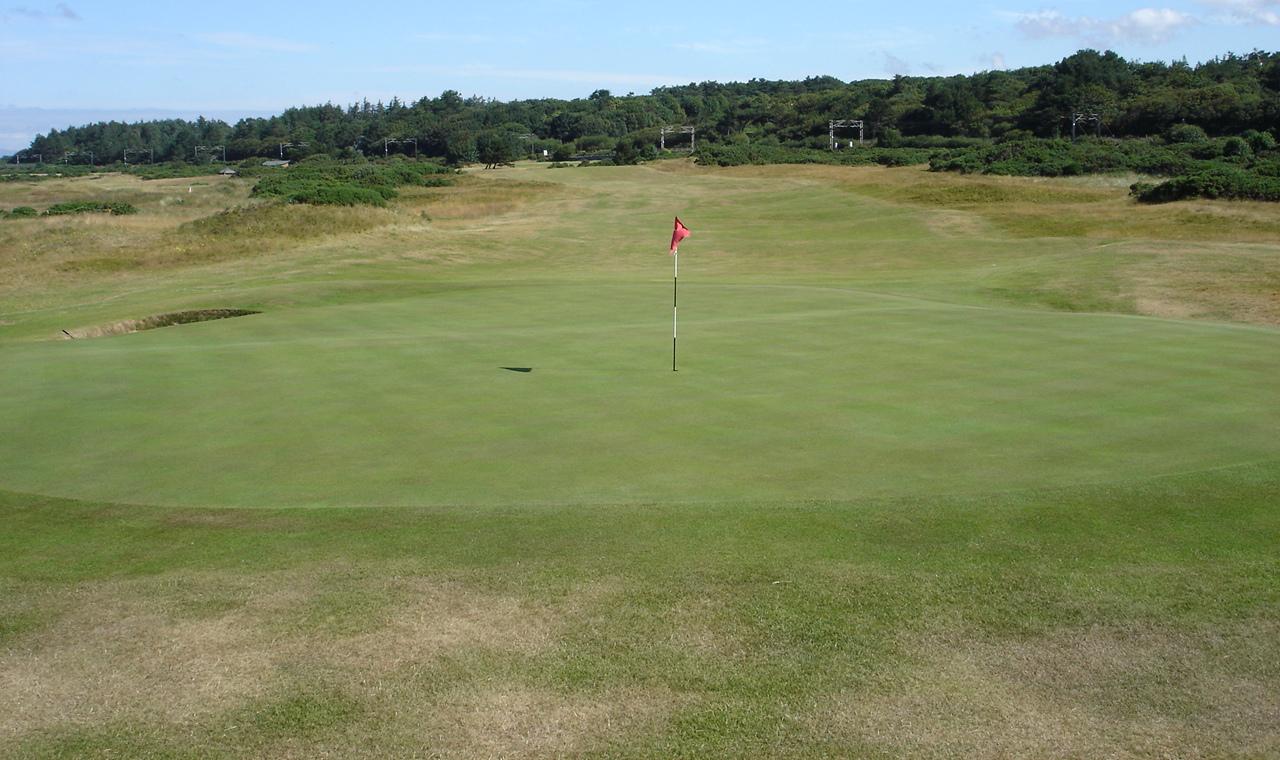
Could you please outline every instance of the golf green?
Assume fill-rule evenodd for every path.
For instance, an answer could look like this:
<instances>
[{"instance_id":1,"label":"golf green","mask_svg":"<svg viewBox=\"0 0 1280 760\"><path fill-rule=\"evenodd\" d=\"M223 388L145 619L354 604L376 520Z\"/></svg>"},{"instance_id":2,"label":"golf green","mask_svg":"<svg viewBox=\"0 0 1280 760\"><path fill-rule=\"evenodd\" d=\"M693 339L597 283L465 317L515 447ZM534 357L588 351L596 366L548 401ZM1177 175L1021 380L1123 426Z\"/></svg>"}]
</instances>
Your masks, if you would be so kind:
<instances>
[{"instance_id":1,"label":"golf green","mask_svg":"<svg viewBox=\"0 0 1280 760\"><path fill-rule=\"evenodd\" d=\"M736 282L722 275L701 277L691 261L681 282L680 371L670 369L670 280L617 278L594 281L477 281L389 301L317 306L90 340L11 344L1 367L0 489L120 503L200 506L465 505L488 506L837 500L884 496L960 494L1126 481L1280 459L1280 333L1262 328L1111 315L963 305L828 284Z\"/></svg>"}]
</instances>

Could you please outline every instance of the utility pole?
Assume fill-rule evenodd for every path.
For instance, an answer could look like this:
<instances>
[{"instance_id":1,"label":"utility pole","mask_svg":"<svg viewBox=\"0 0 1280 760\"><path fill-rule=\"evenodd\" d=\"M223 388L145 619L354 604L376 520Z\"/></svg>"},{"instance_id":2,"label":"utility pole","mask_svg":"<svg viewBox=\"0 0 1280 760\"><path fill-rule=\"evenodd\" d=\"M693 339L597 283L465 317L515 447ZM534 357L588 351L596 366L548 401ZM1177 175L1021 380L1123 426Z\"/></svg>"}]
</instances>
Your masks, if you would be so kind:
<instances>
[{"instance_id":1,"label":"utility pole","mask_svg":"<svg viewBox=\"0 0 1280 760\"><path fill-rule=\"evenodd\" d=\"M416 158L417 152L417 138L384 138L384 158L389 155L389 144L411 144L413 147L413 157Z\"/></svg>"},{"instance_id":2,"label":"utility pole","mask_svg":"<svg viewBox=\"0 0 1280 760\"><path fill-rule=\"evenodd\" d=\"M21 151L14 156L16 165L21 165L21 160L22 156ZM36 163L43 163L43 157L41 153L35 154L36 158ZM28 153L29 158L31 154Z\"/></svg>"},{"instance_id":3,"label":"utility pole","mask_svg":"<svg viewBox=\"0 0 1280 760\"><path fill-rule=\"evenodd\" d=\"M148 152L148 163L154 163L154 151L150 148L146 149L124 149L123 154L123 162L128 166L128 155L131 153L137 153Z\"/></svg>"},{"instance_id":4,"label":"utility pole","mask_svg":"<svg viewBox=\"0 0 1280 760\"><path fill-rule=\"evenodd\" d=\"M1073 143L1077 136L1077 125L1086 122L1093 122L1095 129L1095 136L1100 137L1101 123L1100 114L1096 111L1076 111L1071 114L1072 136Z\"/></svg>"},{"instance_id":5,"label":"utility pole","mask_svg":"<svg viewBox=\"0 0 1280 760\"><path fill-rule=\"evenodd\" d=\"M203 150L211 153L214 151L221 151L222 162L226 163L225 154L225 147L220 145L216 146L196 146L195 151L195 157L198 162L200 152Z\"/></svg>"},{"instance_id":6,"label":"utility pole","mask_svg":"<svg viewBox=\"0 0 1280 760\"><path fill-rule=\"evenodd\" d=\"M668 134L686 134L690 135L690 145L687 152L693 153L696 149L696 127L687 125L681 126L664 126L660 128L660 150L666 151L665 138Z\"/></svg>"}]
</instances>

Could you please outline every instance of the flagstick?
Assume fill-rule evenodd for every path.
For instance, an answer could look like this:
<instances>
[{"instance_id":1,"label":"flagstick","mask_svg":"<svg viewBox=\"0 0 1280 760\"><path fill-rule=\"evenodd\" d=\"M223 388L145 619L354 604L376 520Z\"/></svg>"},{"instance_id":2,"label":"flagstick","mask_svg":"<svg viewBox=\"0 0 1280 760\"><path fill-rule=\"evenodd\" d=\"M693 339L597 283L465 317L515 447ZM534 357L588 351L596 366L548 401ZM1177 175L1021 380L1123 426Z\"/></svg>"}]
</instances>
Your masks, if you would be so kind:
<instances>
[{"instance_id":1,"label":"flagstick","mask_svg":"<svg viewBox=\"0 0 1280 760\"><path fill-rule=\"evenodd\" d=\"M672 363L672 372L678 371L677 366L677 347L678 325L678 248L673 253L673 340Z\"/></svg>"}]
</instances>

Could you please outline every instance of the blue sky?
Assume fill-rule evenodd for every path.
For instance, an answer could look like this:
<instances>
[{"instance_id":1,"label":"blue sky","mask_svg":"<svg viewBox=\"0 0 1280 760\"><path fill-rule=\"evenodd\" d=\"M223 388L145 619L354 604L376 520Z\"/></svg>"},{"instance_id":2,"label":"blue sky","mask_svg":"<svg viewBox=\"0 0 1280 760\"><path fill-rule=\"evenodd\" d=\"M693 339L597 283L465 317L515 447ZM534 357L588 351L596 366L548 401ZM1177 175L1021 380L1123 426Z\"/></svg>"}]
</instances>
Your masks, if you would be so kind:
<instances>
[{"instance_id":1,"label":"blue sky","mask_svg":"<svg viewBox=\"0 0 1280 760\"><path fill-rule=\"evenodd\" d=\"M35 132L96 119L205 114L221 118L276 112L290 105L433 96L447 89L494 98L581 97L600 87L622 94L693 81L795 78L826 73L847 80L905 74L953 74L1054 62L1082 47L1113 49L1130 59L1200 61L1222 53L1280 49L1280 0L1164 0L1056 3L1027 2L796 3L705 0L699 3L593 3L565 0L381 4L314 2L299 6L231 1L213 5L31 0L0 0L0 151L25 144Z\"/></svg>"}]
</instances>

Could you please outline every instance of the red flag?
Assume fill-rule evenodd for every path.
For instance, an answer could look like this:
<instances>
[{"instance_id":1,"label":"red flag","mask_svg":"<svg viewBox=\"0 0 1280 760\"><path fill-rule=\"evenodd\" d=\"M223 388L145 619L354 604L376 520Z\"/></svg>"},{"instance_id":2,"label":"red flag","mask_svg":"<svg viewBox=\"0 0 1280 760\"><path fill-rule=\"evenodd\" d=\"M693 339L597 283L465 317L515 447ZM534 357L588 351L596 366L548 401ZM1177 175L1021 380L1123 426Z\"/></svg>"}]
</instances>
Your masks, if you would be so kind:
<instances>
[{"instance_id":1,"label":"red flag","mask_svg":"<svg viewBox=\"0 0 1280 760\"><path fill-rule=\"evenodd\" d=\"M674 229L671 242L670 253L674 255L677 251L679 243L691 234L689 229L676 216L674 224Z\"/></svg>"}]
</instances>

